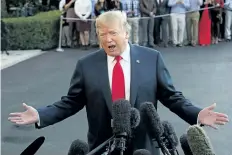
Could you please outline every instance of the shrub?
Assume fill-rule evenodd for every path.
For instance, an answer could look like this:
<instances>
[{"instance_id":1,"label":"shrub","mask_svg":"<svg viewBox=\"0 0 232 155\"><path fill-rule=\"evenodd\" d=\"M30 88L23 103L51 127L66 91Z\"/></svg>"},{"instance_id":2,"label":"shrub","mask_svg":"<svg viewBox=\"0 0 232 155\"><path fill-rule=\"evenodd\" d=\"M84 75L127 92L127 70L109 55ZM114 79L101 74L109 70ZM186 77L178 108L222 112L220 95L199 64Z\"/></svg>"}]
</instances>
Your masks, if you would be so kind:
<instances>
[{"instance_id":1,"label":"shrub","mask_svg":"<svg viewBox=\"0 0 232 155\"><path fill-rule=\"evenodd\" d=\"M38 14L34 16L29 17L9 18L3 19L8 30L7 38L8 42L8 49L14 50L18 50L18 49L22 50L33 49L40 49L44 50L53 48L58 46L59 34L59 24L61 12L59 11L51 11L47 12L43 12Z\"/></svg>"}]
</instances>

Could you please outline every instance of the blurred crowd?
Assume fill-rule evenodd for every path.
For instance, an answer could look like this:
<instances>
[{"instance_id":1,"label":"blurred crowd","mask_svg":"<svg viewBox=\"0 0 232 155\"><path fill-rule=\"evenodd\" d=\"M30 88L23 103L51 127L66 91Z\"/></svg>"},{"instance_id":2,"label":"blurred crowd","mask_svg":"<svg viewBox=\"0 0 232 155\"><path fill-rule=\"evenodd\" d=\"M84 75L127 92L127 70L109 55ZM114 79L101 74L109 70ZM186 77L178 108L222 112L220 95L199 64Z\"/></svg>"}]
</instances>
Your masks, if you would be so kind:
<instances>
[{"instance_id":1,"label":"blurred crowd","mask_svg":"<svg viewBox=\"0 0 232 155\"><path fill-rule=\"evenodd\" d=\"M131 43L151 47L162 46L160 47L176 46L180 47L188 45L189 46L194 46L198 45L205 46L212 44L218 44L221 40L231 41L232 13L232 0L156 0L61 0L59 4L59 9L63 11L66 18L63 23L62 46L65 47L73 47L77 46L86 49L91 46L98 46L98 40L97 38L94 19L106 11L113 10L120 10L125 12L128 18L128 22L131 26L132 30L130 39Z\"/></svg>"}]
</instances>

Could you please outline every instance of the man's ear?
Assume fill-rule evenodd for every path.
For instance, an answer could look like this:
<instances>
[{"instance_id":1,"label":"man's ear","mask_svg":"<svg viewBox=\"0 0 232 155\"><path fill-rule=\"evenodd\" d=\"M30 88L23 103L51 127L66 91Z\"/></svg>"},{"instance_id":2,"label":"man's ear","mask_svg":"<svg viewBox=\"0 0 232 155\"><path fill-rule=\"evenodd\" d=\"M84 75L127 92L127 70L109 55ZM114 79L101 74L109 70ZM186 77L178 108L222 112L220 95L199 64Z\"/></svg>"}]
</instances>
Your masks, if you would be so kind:
<instances>
[{"instance_id":1,"label":"man's ear","mask_svg":"<svg viewBox=\"0 0 232 155\"><path fill-rule=\"evenodd\" d=\"M125 38L128 39L129 39L129 33L127 31L126 34Z\"/></svg>"}]
</instances>

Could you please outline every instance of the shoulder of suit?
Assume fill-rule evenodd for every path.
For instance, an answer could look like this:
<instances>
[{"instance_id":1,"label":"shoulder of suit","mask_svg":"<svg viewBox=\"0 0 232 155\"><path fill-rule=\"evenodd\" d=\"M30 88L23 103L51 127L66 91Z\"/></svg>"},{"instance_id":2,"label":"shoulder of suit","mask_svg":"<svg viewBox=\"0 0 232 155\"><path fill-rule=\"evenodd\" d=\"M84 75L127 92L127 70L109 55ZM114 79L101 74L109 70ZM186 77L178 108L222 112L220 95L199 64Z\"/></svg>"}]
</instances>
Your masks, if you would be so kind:
<instances>
[{"instance_id":1,"label":"shoulder of suit","mask_svg":"<svg viewBox=\"0 0 232 155\"><path fill-rule=\"evenodd\" d=\"M136 48L136 50L141 51L141 54L154 55L158 55L160 52L159 51L148 47L136 45L132 45L132 48Z\"/></svg>"},{"instance_id":2,"label":"shoulder of suit","mask_svg":"<svg viewBox=\"0 0 232 155\"><path fill-rule=\"evenodd\" d=\"M105 54L103 49L98 49L97 51L93 52L90 53L80 58L79 61L94 61L92 60L97 59L100 57L98 56L103 56Z\"/></svg>"}]
</instances>

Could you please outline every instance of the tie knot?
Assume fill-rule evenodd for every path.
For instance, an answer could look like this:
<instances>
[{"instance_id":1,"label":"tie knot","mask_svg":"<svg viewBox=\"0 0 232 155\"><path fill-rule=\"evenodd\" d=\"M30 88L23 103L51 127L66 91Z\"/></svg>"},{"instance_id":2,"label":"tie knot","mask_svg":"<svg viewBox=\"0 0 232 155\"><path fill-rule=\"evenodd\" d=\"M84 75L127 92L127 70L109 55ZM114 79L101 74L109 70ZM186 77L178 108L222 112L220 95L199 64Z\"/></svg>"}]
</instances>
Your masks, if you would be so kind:
<instances>
[{"instance_id":1,"label":"tie knot","mask_svg":"<svg viewBox=\"0 0 232 155\"><path fill-rule=\"evenodd\" d=\"M118 63L122 58L121 56L116 56L115 59Z\"/></svg>"}]
</instances>

